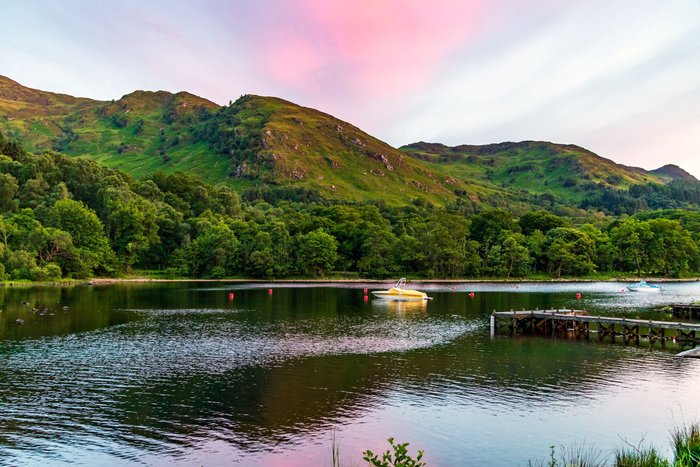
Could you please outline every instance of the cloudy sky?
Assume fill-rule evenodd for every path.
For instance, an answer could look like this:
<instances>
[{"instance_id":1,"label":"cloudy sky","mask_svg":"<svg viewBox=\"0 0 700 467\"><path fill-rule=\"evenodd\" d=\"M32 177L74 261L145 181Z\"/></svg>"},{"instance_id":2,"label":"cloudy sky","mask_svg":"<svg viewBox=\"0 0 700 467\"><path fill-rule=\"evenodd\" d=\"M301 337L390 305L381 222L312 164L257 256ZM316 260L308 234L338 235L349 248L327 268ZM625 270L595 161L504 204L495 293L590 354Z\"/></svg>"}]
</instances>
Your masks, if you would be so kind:
<instances>
[{"instance_id":1,"label":"cloudy sky","mask_svg":"<svg viewBox=\"0 0 700 467\"><path fill-rule=\"evenodd\" d=\"M0 0L0 73L30 87L101 99L117 98L136 89L189 91L224 105L246 93L277 96L328 112L352 123L395 146L421 140L456 145L533 139L577 144L621 163L651 168L675 162L700 178L700 0L261 0L226 1L106 0Z\"/></svg>"}]
</instances>

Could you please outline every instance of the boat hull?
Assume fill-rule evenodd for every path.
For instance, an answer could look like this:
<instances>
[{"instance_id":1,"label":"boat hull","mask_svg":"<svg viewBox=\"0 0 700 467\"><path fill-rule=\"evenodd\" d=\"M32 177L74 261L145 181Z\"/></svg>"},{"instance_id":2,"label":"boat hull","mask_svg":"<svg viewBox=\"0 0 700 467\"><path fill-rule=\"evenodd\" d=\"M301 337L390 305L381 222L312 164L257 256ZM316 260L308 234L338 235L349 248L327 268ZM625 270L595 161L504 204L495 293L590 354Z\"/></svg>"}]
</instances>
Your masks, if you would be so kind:
<instances>
[{"instance_id":1,"label":"boat hull","mask_svg":"<svg viewBox=\"0 0 700 467\"><path fill-rule=\"evenodd\" d=\"M418 301L427 300L427 296L421 295L412 295L391 293L383 291L372 292L375 298L388 300L401 301Z\"/></svg>"}]
</instances>

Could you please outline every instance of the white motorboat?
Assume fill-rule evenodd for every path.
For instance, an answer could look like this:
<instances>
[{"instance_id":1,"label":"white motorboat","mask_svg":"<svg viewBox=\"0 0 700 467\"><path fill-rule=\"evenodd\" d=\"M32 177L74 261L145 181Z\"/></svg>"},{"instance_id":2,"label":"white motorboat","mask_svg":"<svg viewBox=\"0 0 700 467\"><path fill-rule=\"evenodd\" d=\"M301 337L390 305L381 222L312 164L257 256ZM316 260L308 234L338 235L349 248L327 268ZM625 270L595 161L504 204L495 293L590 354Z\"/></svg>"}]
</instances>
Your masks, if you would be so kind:
<instances>
[{"instance_id":1,"label":"white motorboat","mask_svg":"<svg viewBox=\"0 0 700 467\"><path fill-rule=\"evenodd\" d=\"M627 290L635 292L658 292L661 290L661 286L648 284L645 280L641 280L640 282L627 286Z\"/></svg>"}]
</instances>

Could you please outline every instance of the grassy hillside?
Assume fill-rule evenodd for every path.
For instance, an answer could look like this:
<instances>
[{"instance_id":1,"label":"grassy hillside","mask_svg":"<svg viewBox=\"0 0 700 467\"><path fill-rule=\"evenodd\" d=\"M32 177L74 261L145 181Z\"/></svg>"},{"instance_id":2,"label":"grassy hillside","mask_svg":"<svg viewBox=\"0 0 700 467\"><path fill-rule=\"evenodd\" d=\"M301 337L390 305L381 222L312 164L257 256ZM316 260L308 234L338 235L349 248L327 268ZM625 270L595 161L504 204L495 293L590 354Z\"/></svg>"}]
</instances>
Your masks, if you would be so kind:
<instances>
[{"instance_id":1,"label":"grassy hillside","mask_svg":"<svg viewBox=\"0 0 700 467\"><path fill-rule=\"evenodd\" d=\"M440 204L456 200L456 193L467 194L473 203L500 190L457 180L431 168L352 126L327 114L276 98L255 96L244 96L231 105L223 107L188 93L180 93L136 91L112 102L97 101L30 89L0 76L0 130L23 141L31 151L53 149L75 157L89 158L107 166L124 170L139 178L161 170L168 173L180 171L196 174L213 183L223 182L240 189L253 185L268 184L311 189L330 199L361 200L381 200L394 204L404 204L418 198Z\"/></svg>"},{"instance_id":2,"label":"grassy hillside","mask_svg":"<svg viewBox=\"0 0 700 467\"><path fill-rule=\"evenodd\" d=\"M693 182L697 182L696 178L683 169L676 165L671 164L667 164L657 169L650 171L655 175L669 182L676 180L683 180Z\"/></svg>"},{"instance_id":3,"label":"grassy hillside","mask_svg":"<svg viewBox=\"0 0 700 467\"><path fill-rule=\"evenodd\" d=\"M32 152L50 148L72 156L91 158L107 166L123 169L138 177L162 170L169 173L179 170L193 172L211 181L224 179L227 172L226 160L201 144L185 148L179 141L179 135L208 112L214 112L219 108L216 104L188 93L180 93L136 91L116 101L107 102L40 91L24 87L13 81L0 76L0 130L23 141Z\"/></svg>"},{"instance_id":4,"label":"grassy hillside","mask_svg":"<svg viewBox=\"0 0 700 467\"><path fill-rule=\"evenodd\" d=\"M109 167L122 169L139 178L161 171L169 173L181 171L197 175L211 183L224 183L240 191L262 185L318 193L322 198L355 201L383 201L393 205L413 203L420 200L436 204L459 203L468 211L476 205L499 206L522 210L533 204L546 207L562 206L575 207L607 190L625 190L632 186L666 184L682 180L693 184L696 180L677 166L666 166L651 172L618 164L577 146L532 141L475 146L464 145L454 147L420 142L397 149L330 115L277 98L247 95L224 107L188 93L136 91L114 101L100 101L31 89L0 75L0 131L18 139L34 152L51 149L76 157L91 159Z\"/></svg>"},{"instance_id":5,"label":"grassy hillside","mask_svg":"<svg viewBox=\"0 0 700 467\"><path fill-rule=\"evenodd\" d=\"M308 188L318 190L325 197L357 201L364 200L382 200L394 204L408 203L416 197L441 204L456 198L455 192L468 192L475 201L500 190L481 187L467 181L461 181L430 168L426 163L412 158L350 124L322 112L273 97L244 96L232 105L225 108L193 131L193 139L206 142L220 154L230 154L232 176L262 180L268 183Z\"/></svg>"},{"instance_id":6,"label":"grassy hillside","mask_svg":"<svg viewBox=\"0 0 700 467\"><path fill-rule=\"evenodd\" d=\"M550 193L556 197L576 205L593 192L605 188L626 189L631 186L652 183L664 184L669 178L640 168L623 166L575 145L565 145L546 142L525 141L516 143L503 143L480 146L464 145L451 147L440 144L419 142L402 147L401 150L415 158L425 161L434 169L443 171L456 178L479 181L509 190L522 190L536 194Z\"/></svg>"}]
</instances>

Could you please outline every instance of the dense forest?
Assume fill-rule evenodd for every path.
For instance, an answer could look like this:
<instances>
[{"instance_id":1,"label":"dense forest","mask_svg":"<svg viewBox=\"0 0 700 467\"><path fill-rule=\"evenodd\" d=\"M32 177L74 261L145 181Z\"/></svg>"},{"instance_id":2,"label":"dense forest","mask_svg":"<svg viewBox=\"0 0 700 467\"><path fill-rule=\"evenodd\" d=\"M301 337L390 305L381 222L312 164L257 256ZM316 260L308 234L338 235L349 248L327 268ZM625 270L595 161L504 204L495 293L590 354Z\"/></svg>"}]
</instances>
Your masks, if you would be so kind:
<instances>
[{"instance_id":1,"label":"dense forest","mask_svg":"<svg viewBox=\"0 0 700 467\"><path fill-rule=\"evenodd\" d=\"M401 275L442 278L515 277L547 275L553 277L620 273L677 277L700 271L700 213L685 210L641 211L630 217L602 217L591 212L590 223L576 223L543 210L515 213L502 208L463 209L458 204L438 207L424 201L401 207L372 203L328 201L306 189L253 187L241 195L225 186L213 186L189 175L156 173L146 179L135 179L120 171L99 166L95 161L73 158L49 150L39 155L27 152L20 143L0 135L0 279L50 281L66 278L87 278L95 275L118 276L137 270L159 270L165 277L243 277L260 278L321 277L329 274L381 278Z\"/></svg>"}]
</instances>

